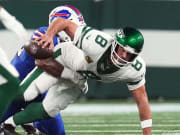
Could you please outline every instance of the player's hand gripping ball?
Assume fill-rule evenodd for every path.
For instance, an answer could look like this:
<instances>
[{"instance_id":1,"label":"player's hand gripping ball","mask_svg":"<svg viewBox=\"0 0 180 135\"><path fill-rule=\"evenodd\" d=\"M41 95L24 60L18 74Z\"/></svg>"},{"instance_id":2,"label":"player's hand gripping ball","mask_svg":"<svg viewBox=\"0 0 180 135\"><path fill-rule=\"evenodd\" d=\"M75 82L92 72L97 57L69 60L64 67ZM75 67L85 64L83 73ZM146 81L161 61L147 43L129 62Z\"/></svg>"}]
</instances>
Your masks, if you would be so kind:
<instances>
[{"instance_id":1,"label":"player's hand gripping ball","mask_svg":"<svg viewBox=\"0 0 180 135\"><path fill-rule=\"evenodd\" d=\"M53 56L53 50L48 48L43 48L39 45L38 45L36 41L30 41L24 45L24 48L28 54L32 57L36 59L44 59L49 58Z\"/></svg>"}]
</instances>

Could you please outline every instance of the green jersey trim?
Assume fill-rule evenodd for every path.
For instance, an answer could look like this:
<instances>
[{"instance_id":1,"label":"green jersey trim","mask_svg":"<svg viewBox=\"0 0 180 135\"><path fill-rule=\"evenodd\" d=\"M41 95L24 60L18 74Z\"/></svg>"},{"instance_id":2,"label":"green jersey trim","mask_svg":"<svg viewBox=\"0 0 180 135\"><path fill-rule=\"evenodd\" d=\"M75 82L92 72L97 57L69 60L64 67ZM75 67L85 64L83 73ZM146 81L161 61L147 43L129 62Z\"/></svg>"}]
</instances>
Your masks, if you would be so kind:
<instances>
[{"instance_id":1,"label":"green jersey trim","mask_svg":"<svg viewBox=\"0 0 180 135\"><path fill-rule=\"evenodd\" d=\"M82 49L82 42L87 33L91 31L92 29L93 31L93 28L86 26L82 29L82 35L80 43L80 49Z\"/></svg>"},{"instance_id":2,"label":"green jersey trim","mask_svg":"<svg viewBox=\"0 0 180 135\"><path fill-rule=\"evenodd\" d=\"M29 78L22 84L20 89L22 90L20 91L25 91L29 86L33 80L34 80L40 75L43 73L43 70L39 68L38 68L29 76L31 77L27 77ZM62 54L61 49L60 47L53 55L53 58L55 58L61 55Z\"/></svg>"},{"instance_id":3,"label":"green jersey trim","mask_svg":"<svg viewBox=\"0 0 180 135\"><path fill-rule=\"evenodd\" d=\"M128 85L134 85L138 84L141 80L134 82L127 82Z\"/></svg>"},{"instance_id":4,"label":"green jersey trim","mask_svg":"<svg viewBox=\"0 0 180 135\"><path fill-rule=\"evenodd\" d=\"M53 55L53 58L56 58L62 54L61 49L60 47L58 50L57 49Z\"/></svg>"},{"instance_id":5,"label":"green jersey trim","mask_svg":"<svg viewBox=\"0 0 180 135\"><path fill-rule=\"evenodd\" d=\"M90 27L86 26L82 29L82 33L88 28Z\"/></svg>"},{"instance_id":6,"label":"green jersey trim","mask_svg":"<svg viewBox=\"0 0 180 135\"><path fill-rule=\"evenodd\" d=\"M37 78L43 71L42 69L38 68L30 75L30 77L21 85L20 89L21 87L21 91L25 91L31 83L31 82Z\"/></svg>"}]
</instances>

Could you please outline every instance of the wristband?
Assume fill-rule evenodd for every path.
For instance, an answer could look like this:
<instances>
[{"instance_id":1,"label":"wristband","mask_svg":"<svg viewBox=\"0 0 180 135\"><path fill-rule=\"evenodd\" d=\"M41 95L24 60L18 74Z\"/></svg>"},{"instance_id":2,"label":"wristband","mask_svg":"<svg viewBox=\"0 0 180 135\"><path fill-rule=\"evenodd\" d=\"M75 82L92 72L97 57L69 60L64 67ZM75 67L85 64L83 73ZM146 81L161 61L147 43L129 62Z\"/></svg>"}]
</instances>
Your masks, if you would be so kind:
<instances>
[{"instance_id":1,"label":"wristband","mask_svg":"<svg viewBox=\"0 0 180 135\"><path fill-rule=\"evenodd\" d=\"M148 119L148 120L141 121L141 127L143 128L152 127L152 119Z\"/></svg>"}]
</instances>

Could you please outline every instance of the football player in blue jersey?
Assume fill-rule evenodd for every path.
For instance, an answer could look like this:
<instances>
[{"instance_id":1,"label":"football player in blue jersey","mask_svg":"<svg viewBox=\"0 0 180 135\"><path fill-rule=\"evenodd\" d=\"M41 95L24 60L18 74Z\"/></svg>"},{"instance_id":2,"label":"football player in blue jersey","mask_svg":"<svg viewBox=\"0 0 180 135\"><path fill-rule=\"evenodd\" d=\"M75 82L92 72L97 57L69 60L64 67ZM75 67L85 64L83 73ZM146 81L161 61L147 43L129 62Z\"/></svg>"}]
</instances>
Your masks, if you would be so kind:
<instances>
[{"instance_id":1,"label":"football player in blue jersey","mask_svg":"<svg viewBox=\"0 0 180 135\"><path fill-rule=\"evenodd\" d=\"M27 76L29 72L30 72L34 69L35 65L34 59L27 54L23 47L22 47L20 51L18 51L16 55L14 57L11 62L17 70L18 71L20 75L19 77L21 81ZM81 14L77 9L72 6L68 5L63 5L65 6L60 6L52 10L49 16L49 23L53 22L56 18L60 17L71 20L72 21L79 25L85 25L85 23ZM34 122L34 126L44 133L50 135L64 135L65 133L64 125L60 114L57 115L57 116L48 120L43 120L36 122ZM13 102L6 114L4 116L2 121L1 122L5 120L10 116L19 111L27 105L28 103L17 102ZM71 40L69 36L64 32L60 32L54 38L54 46L55 46L60 42L64 42L69 41ZM31 40L33 40L41 36L46 33L47 27L40 27L39 29L34 32L31 38ZM41 102L45 96L47 92L34 100L32 101L34 102Z\"/></svg>"}]
</instances>

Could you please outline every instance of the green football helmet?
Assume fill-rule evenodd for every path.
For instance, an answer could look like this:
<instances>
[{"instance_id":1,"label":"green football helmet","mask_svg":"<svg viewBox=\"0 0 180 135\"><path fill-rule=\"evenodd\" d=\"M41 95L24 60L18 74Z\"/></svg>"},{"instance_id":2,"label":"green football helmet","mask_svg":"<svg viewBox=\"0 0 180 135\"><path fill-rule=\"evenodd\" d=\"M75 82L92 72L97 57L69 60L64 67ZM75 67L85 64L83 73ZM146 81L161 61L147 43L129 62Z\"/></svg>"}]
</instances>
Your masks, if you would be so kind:
<instances>
[{"instance_id":1,"label":"green football helmet","mask_svg":"<svg viewBox=\"0 0 180 135\"><path fill-rule=\"evenodd\" d=\"M137 29L129 27L125 27L125 28L118 30L115 34L114 41L112 42L111 53L111 60L115 66L120 68L121 67L128 64L131 64L142 50L144 42L144 39L142 34ZM123 58L121 55L122 51L126 51L126 58ZM120 51L121 49L121 53Z\"/></svg>"}]
</instances>

